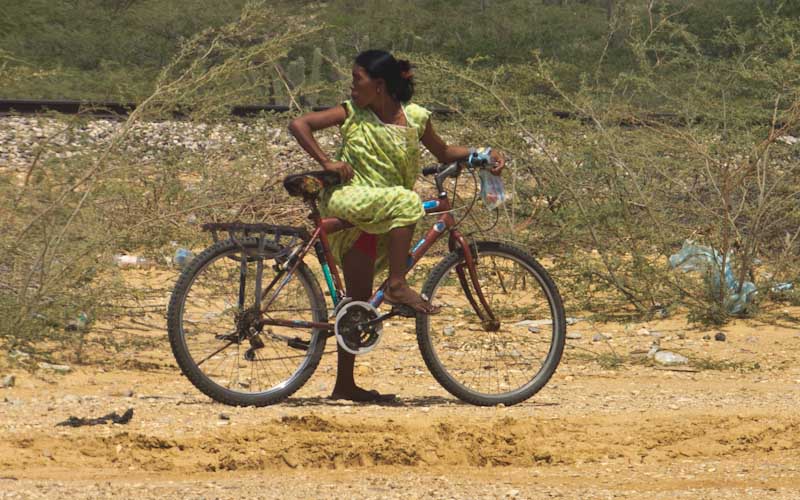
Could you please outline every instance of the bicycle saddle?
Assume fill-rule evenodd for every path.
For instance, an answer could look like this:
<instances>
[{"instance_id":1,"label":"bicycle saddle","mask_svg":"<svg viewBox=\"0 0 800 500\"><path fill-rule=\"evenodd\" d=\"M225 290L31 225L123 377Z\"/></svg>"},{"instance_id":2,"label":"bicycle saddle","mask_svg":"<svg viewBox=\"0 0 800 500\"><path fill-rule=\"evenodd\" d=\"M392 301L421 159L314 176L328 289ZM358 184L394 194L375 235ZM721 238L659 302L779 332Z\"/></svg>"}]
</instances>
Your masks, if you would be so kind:
<instances>
[{"instance_id":1,"label":"bicycle saddle","mask_svg":"<svg viewBox=\"0 0 800 500\"><path fill-rule=\"evenodd\" d=\"M309 198L316 197L323 188L340 184L341 182L339 175L333 172L323 170L321 171L313 171L290 175L284 179L283 184L290 196Z\"/></svg>"}]
</instances>

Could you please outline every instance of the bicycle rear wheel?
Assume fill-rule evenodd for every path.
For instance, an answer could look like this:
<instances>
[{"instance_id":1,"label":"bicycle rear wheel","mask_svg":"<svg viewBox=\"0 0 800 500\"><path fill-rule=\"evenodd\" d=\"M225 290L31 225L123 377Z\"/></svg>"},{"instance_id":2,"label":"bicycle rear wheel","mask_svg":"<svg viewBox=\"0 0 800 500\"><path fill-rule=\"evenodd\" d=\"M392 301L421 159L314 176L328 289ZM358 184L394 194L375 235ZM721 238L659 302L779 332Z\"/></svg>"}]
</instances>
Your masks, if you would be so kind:
<instances>
[{"instance_id":1,"label":"bicycle rear wheel","mask_svg":"<svg viewBox=\"0 0 800 500\"><path fill-rule=\"evenodd\" d=\"M499 324L492 325L481 320L464 291L457 269L462 268L470 292L475 302L479 301L471 282L462 249L451 253L434 267L422 290L433 302L444 306L440 315L418 315L416 324L418 343L427 366L438 382L453 395L464 401L478 405L516 404L529 398L541 390L556 370L563 352L566 335L566 320L561 298L554 283L542 266L523 250L499 242L478 242L473 248L479 285Z\"/></svg>"},{"instance_id":2,"label":"bicycle rear wheel","mask_svg":"<svg viewBox=\"0 0 800 500\"><path fill-rule=\"evenodd\" d=\"M205 250L185 268L178 280L170 301L168 313L168 331L171 347L181 370L198 389L218 402L236 406L262 406L276 403L291 395L307 381L317 367L324 350L326 336L321 331L272 326L250 329L257 319L255 308L256 272L261 268L261 294L275 277L274 258L280 249L269 244L260 250L256 238L245 238L238 243L228 240L218 242ZM293 277L280 292L265 313L266 318L325 322L327 317L325 301L316 279L305 264L301 263ZM262 300L262 308L271 296L271 291Z\"/></svg>"}]
</instances>

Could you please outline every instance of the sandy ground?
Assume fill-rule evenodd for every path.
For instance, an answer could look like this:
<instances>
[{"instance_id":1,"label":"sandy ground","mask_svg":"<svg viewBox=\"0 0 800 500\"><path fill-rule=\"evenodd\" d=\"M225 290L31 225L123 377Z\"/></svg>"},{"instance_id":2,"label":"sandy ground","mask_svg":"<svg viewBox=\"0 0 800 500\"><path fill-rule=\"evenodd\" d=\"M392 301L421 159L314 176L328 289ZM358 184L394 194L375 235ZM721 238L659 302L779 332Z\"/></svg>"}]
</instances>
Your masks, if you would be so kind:
<instances>
[{"instance_id":1,"label":"sandy ground","mask_svg":"<svg viewBox=\"0 0 800 500\"><path fill-rule=\"evenodd\" d=\"M399 403L383 406L328 401L335 374L335 355L328 354L307 385L285 403L265 408L233 408L214 403L194 388L182 375L173 361L160 313L112 324L119 339L146 339L116 356L77 366L66 376L41 370L32 374L9 365L0 369L0 375L15 374L16 385L0 390L0 498L309 498L771 498L800 498L800 362L800 307L779 311L770 324L740 319L720 330L693 330L681 318L631 324L577 322L568 331L581 337L570 339L561 365L551 382L530 401L511 407L481 408L463 404L444 391L429 374L418 352L412 320L391 321L380 347L357 362L357 379L365 386L399 394ZM671 371L635 356L650 346L657 334L662 348L682 353L693 361L690 371ZM71 416L96 417L133 408L131 422L72 428L55 425ZM727 334L725 342L712 339L717 331ZM593 342L597 332L612 338ZM615 353L622 362L611 364Z\"/></svg>"}]
</instances>

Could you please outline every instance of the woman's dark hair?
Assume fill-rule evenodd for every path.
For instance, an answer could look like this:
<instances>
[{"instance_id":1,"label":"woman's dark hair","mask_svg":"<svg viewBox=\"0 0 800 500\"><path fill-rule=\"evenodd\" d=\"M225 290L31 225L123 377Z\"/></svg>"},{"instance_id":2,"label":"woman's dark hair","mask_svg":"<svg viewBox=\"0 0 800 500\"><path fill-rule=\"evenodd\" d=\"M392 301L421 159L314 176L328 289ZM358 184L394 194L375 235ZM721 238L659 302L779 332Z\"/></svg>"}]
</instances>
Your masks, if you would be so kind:
<instances>
[{"instance_id":1,"label":"woman's dark hair","mask_svg":"<svg viewBox=\"0 0 800 500\"><path fill-rule=\"evenodd\" d=\"M367 50L359 54L355 59L355 64L364 68L371 78L382 78L386 83L387 89L390 95L401 102L408 102L414 94L414 86L413 77L411 74L411 64L406 60L397 60L393 55L388 52L380 50Z\"/></svg>"}]
</instances>

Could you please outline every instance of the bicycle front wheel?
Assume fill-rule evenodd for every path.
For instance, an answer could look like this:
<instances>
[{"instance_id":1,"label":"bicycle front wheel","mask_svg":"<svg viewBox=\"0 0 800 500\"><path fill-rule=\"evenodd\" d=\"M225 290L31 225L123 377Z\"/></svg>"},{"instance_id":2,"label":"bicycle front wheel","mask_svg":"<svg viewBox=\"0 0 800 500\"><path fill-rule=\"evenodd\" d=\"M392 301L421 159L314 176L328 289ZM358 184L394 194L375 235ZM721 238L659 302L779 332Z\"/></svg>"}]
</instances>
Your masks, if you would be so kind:
<instances>
[{"instance_id":1,"label":"bicycle front wheel","mask_svg":"<svg viewBox=\"0 0 800 500\"><path fill-rule=\"evenodd\" d=\"M227 240L218 242L205 250L184 269L173 291L168 310L168 332L172 350L182 371L198 389L218 402L236 406L263 406L281 401L299 389L314 372L324 351L325 335L317 329L306 330L275 326L253 327L259 316L254 307L259 272L263 308L280 285L279 279L265 296L264 291L275 279L274 259L279 249L268 244L260 249L256 238L245 238L238 242ZM264 318L325 322L327 314L324 298L316 280L308 267L301 262L292 279L281 289L264 314Z\"/></svg>"},{"instance_id":2,"label":"bicycle front wheel","mask_svg":"<svg viewBox=\"0 0 800 500\"><path fill-rule=\"evenodd\" d=\"M476 308L483 310L469 275L463 251L459 249L445 257L432 271L422 290L432 302L443 305L440 315L418 315L416 324L418 343L427 366L438 382L453 395L466 402L483 406L516 404L529 398L541 390L556 370L563 352L566 335L566 321L562 300L554 283L542 266L522 249L498 242L479 242L472 247L481 291L497 321L493 323L477 315Z\"/></svg>"}]
</instances>

